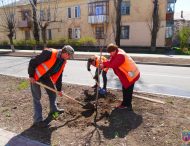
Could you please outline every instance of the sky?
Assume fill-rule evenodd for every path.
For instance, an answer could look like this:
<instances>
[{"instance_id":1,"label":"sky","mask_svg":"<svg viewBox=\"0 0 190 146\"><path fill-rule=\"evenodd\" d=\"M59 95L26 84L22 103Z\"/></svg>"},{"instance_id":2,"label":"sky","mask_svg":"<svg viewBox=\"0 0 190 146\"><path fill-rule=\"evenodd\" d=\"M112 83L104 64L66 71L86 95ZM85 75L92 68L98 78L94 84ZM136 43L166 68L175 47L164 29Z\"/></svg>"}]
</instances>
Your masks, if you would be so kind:
<instances>
[{"instance_id":1,"label":"sky","mask_svg":"<svg viewBox=\"0 0 190 146\"><path fill-rule=\"evenodd\" d=\"M190 0L177 0L177 2L175 4L175 12L181 12L181 10L186 11L190 11Z\"/></svg>"}]
</instances>

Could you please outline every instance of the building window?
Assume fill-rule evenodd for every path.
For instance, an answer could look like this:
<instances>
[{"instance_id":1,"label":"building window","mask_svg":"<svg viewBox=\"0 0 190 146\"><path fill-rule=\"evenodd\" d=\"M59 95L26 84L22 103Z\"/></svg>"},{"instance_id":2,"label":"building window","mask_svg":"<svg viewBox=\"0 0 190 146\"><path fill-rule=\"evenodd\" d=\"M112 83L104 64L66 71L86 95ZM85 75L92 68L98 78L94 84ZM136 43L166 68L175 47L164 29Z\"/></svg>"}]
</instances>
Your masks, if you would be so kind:
<instances>
[{"instance_id":1,"label":"building window","mask_svg":"<svg viewBox=\"0 0 190 146\"><path fill-rule=\"evenodd\" d=\"M166 27L166 38L172 38L173 34L173 27Z\"/></svg>"},{"instance_id":2,"label":"building window","mask_svg":"<svg viewBox=\"0 0 190 146\"><path fill-rule=\"evenodd\" d=\"M68 18L79 18L81 14L80 10L80 6L76 6L72 7L69 7L68 10Z\"/></svg>"},{"instance_id":3,"label":"building window","mask_svg":"<svg viewBox=\"0 0 190 146\"><path fill-rule=\"evenodd\" d=\"M167 0L167 13L174 13L174 11L176 0Z\"/></svg>"},{"instance_id":4,"label":"building window","mask_svg":"<svg viewBox=\"0 0 190 146\"><path fill-rule=\"evenodd\" d=\"M29 10L23 10L21 13L22 20L29 20L27 19L31 17L31 11Z\"/></svg>"},{"instance_id":5,"label":"building window","mask_svg":"<svg viewBox=\"0 0 190 146\"><path fill-rule=\"evenodd\" d=\"M44 10L40 10L40 20L43 21L45 20L45 11Z\"/></svg>"},{"instance_id":6,"label":"building window","mask_svg":"<svg viewBox=\"0 0 190 146\"><path fill-rule=\"evenodd\" d=\"M47 9L47 20L50 21L51 20L51 16L50 9Z\"/></svg>"},{"instance_id":7,"label":"building window","mask_svg":"<svg viewBox=\"0 0 190 146\"><path fill-rule=\"evenodd\" d=\"M71 18L71 8L69 6L68 11L68 18Z\"/></svg>"},{"instance_id":8,"label":"building window","mask_svg":"<svg viewBox=\"0 0 190 146\"><path fill-rule=\"evenodd\" d=\"M25 33L25 40L27 40L31 39L30 36L30 30L26 30Z\"/></svg>"},{"instance_id":9,"label":"building window","mask_svg":"<svg viewBox=\"0 0 190 146\"><path fill-rule=\"evenodd\" d=\"M72 39L72 28L69 28L68 31L68 38L71 39Z\"/></svg>"},{"instance_id":10,"label":"building window","mask_svg":"<svg viewBox=\"0 0 190 146\"><path fill-rule=\"evenodd\" d=\"M104 27L102 26L97 26L95 29L96 39L103 39L104 37Z\"/></svg>"},{"instance_id":11,"label":"building window","mask_svg":"<svg viewBox=\"0 0 190 146\"><path fill-rule=\"evenodd\" d=\"M79 18L80 16L80 6L76 6L75 9L75 18Z\"/></svg>"},{"instance_id":12,"label":"building window","mask_svg":"<svg viewBox=\"0 0 190 146\"><path fill-rule=\"evenodd\" d=\"M47 32L48 40L52 40L52 33L51 29L48 29Z\"/></svg>"},{"instance_id":13,"label":"building window","mask_svg":"<svg viewBox=\"0 0 190 146\"><path fill-rule=\"evenodd\" d=\"M97 2L89 3L88 6L89 16L98 15L108 15L108 1L105 1L101 2Z\"/></svg>"},{"instance_id":14,"label":"building window","mask_svg":"<svg viewBox=\"0 0 190 146\"><path fill-rule=\"evenodd\" d=\"M121 29L121 34L120 38L123 39L129 39L129 26L122 26Z\"/></svg>"},{"instance_id":15,"label":"building window","mask_svg":"<svg viewBox=\"0 0 190 146\"><path fill-rule=\"evenodd\" d=\"M68 38L71 39L80 39L80 34L81 36L80 32L80 28L69 28L68 31Z\"/></svg>"},{"instance_id":16,"label":"building window","mask_svg":"<svg viewBox=\"0 0 190 146\"><path fill-rule=\"evenodd\" d=\"M80 39L80 28L74 28L73 31L74 35L73 33L74 36L74 39Z\"/></svg>"},{"instance_id":17,"label":"building window","mask_svg":"<svg viewBox=\"0 0 190 146\"><path fill-rule=\"evenodd\" d=\"M121 6L121 15L129 15L130 13L130 2L128 1L122 1Z\"/></svg>"}]
</instances>

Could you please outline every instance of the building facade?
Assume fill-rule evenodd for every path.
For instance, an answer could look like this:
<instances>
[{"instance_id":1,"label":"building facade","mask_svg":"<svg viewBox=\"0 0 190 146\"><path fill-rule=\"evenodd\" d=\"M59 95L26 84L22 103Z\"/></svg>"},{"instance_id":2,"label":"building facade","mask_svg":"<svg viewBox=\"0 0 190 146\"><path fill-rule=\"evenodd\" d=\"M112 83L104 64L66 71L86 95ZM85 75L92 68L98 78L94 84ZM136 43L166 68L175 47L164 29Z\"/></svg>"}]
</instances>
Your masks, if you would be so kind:
<instances>
[{"instance_id":1,"label":"building facade","mask_svg":"<svg viewBox=\"0 0 190 146\"><path fill-rule=\"evenodd\" d=\"M52 0L50 5L47 1L42 3L38 3L37 8L38 21L42 25L48 22L47 30L46 32L48 40L55 39L67 38L74 39L79 39L85 37L92 37L96 39L99 44L104 45L109 43L114 42L116 27L116 11L115 7L114 0ZM152 16L154 5L153 0L123 0L121 6L121 45L128 46L150 46L151 42ZM159 12L158 10L160 25L157 38L157 46L162 47L171 45L171 40L173 33L173 24L174 8L176 0L159 0ZM30 4L24 3L26 4L20 4L16 6L16 40L24 40L33 39L32 26L32 9ZM6 33L1 31L0 34L1 39L6 37Z\"/></svg>"}]
</instances>

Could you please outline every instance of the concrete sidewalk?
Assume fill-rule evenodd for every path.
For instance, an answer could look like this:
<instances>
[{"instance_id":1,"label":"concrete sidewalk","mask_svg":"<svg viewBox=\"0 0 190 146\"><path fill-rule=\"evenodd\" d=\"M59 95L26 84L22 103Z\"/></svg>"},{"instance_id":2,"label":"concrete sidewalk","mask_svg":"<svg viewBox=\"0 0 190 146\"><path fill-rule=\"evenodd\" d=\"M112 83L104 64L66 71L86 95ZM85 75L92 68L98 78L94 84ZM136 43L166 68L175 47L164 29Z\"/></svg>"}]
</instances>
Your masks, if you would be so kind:
<instances>
[{"instance_id":1,"label":"concrete sidewalk","mask_svg":"<svg viewBox=\"0 0 190 146\"><path fill-rule=\"evenodd\" d=\"M0 130L0 146L50 146L45 144L44 144L37 141L31 140L27 138L20 135L18 135L14 133L1 129Z\"/></svg>"},{"instance_id":2,"label":"concrete sidewalk","mask_svg":"<svg viewBox=\"0 0 190 146\"><path fill-rule=\"evenodd\" d=\"M155 54L144 54L128 53L134 60L137 64L142 64L159 65L164 65L175 66L179 66L190 67L190 55L173 55ZM0 56L9 56L26 57L30 57L35 56L41 53L41 50L16 50L16 52L12 53L10 49L0 49ZM101 53L97 52L82 52L76 51L74 55L74 60L86 60L91 56L95 54L98 55ZM107 57L109 56L109 54L105 52L103 52L103 55Z\"/></svg>"}]
</instances>

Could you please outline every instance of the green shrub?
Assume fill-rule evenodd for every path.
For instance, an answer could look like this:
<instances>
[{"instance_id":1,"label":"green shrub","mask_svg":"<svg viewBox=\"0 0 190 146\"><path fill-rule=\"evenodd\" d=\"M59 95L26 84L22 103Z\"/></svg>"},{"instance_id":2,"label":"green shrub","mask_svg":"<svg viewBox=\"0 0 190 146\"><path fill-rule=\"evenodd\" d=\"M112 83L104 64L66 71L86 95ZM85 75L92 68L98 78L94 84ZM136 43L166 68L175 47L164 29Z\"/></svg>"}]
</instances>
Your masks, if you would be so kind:
<instances>
[{"instance_id":1,"label":"green shrub","mask_svg":"<svg viewBox=\"0 0 190 146\"><path fill-rule=\"evenodd\" d=\"M25 81L21 81L18 85L17 89L19 90L23 90L28 88L29 86L29 82L24 80Z\"/></svg>"},{"instance_id":2,"label":"green shrub","mask_svg":"<svg viewBox=\"0 0 190 146\"><path fill-rule=\"evenodd\" d=\"M184 27L181 29L180 30L178 34L179 39L180 43L180 48L188 48L189 46L188 41L190 37L190 28L188 27Z\"/></svg>"},{"instance_id":3,"label":"green shrub","mask_svg":"<svg viewBox=\"0 0 190 146\"><path fill-rule=\"evenodd\" d=\"M92 46L92 45L96 44L96 39L95 39L91 37L82 37L84 38L80 38L78 41L80 45L88 46Z\"/></svg>"},{"instance_id":4,"label":"green shrub","mask_svg":"<svg viewBox=\"0 0 190 146\"><path fill-rule=\"evenodd\" d=\"M58 40L58 44L61 45L65 45L67 40L66 38L62 38Z\"/></svg>"},{"instance_id":5,"label":"green shrub","mask_svg":"<svg viewBox=\"0 0 190 146\"><path fill-rule=\"evenodd\" d=\"M60 43L56 40L48 40L47 43L48 46L55 46L59 44Z\"/></svg>"},{"instance_id":6,"label":"green shrub","mask_svg":"<svg viewBox=\"0 0 190 146\"><path fill-rule=\"evenodd\" d=\"M0 45L9 45L9 41L5 40L4 40L0 42Z\"/></svg>"},{"instance_id":7,"label":"green shrub","mask_svg":"<svg viewBox=\"0 0 190 146\"><path fill-rule=\"evenodd\" d=\"M177 54L184 55L190 55L190 48L184 48L174 47L171 49L174 49Z\"/></svg>"},{"instance_id":8,"label":"green shrub","mask_svg":"<svg viewBox=\"0 0 190 146\"><path fill-rule=\"evenodd\" d=\"M26 40L26 45L29 46L35 46L36 45L36 41L34 40Z\"/></svg>"}]
</instances>

